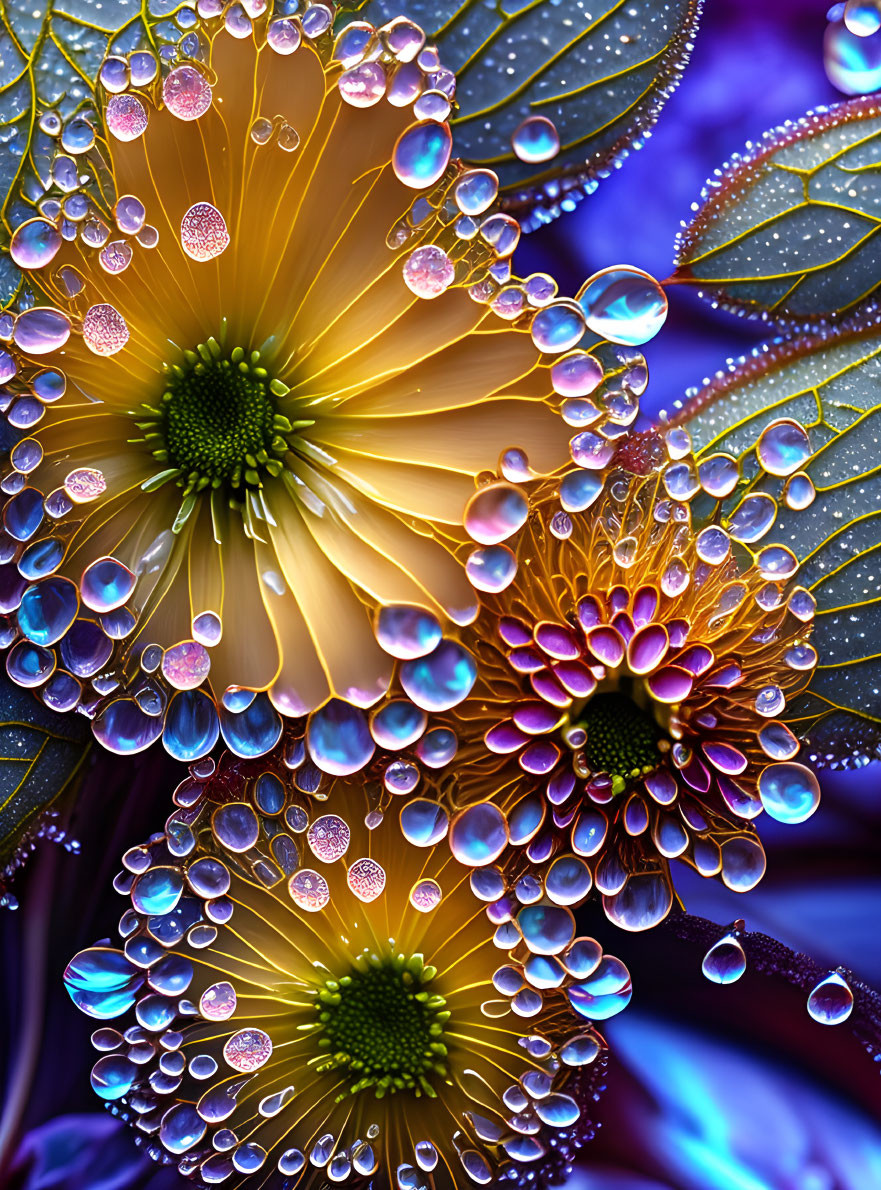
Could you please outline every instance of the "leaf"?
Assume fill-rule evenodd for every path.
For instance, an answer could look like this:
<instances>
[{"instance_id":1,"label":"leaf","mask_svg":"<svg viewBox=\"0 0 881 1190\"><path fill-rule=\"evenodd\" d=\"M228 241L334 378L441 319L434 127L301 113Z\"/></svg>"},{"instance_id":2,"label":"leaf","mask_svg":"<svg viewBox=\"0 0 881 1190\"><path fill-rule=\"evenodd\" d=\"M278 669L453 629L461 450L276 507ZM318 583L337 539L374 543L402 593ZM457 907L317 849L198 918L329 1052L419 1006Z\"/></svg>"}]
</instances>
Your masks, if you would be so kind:
<instances>
[{"instance_id":1,"label":"leaf","mask_svg":"<svg viewBox=\"0 0 881 1190\"><path fill-rule=\"evenodd\" d=\"M21 862L20 849L41 816L64 791L82 763L91 742L90 724L81 716L59 714L48 709L29 691L16 686L4 674L0 680L0 895L4 887L4 881Z\"/></svg>"},{"instance_id":2,"label":"leaf","mask_svg":"<svg viewBox=\"0 0 881 1190\"><path fill-rule=\"evenodd\" d=\"M670 282L697 285L702 296L725 307L758 315L782 324L812 330L852 315L864 326L877 317L881 279L881 102L875 95L819 110L764 134L760 142L722 167L704 190L703 203L690 226L680 234L677 244L677 267Z\"/></svg>"},{"instance_id":3,"label":"leaf","mask_svg":"<svg viewBox=\"0 0 881 1190\"><path fill-rule=\"evenodd\" d=\"M472 164L489 166L499 175L505 204L530 228L568 209L633 148L637 148L679 80L689 56L702 0L601 0L591 5L575 0L367 0L362 14L378 26L403 13L421 25L438 47L442 64L456 73L459 110L453 120L455 153ZM522 121L531 115L549 118L558 130L562 151L550 161L531 165L516 158L510 139Z\"/></svg>"},{"instance_id":4,"label":"leaf","mask_svg":"<svg viewBox=\"0 0 881 1190\"><path fill-rule=\"evenodd\" d=\"M10 304L19 294L23 277L5 250L13 228L32 214L45 185L53 141L39 129L39 115L52 108L66 120L78 112L94 119L95 78L106 52L127 53L139 48L158 50L161 45L178 41L183 35L181 29L164 18L185 5L152 0L150 6L130 0L53 0L4 0L0 5L0 178L2 237L0 252L0 309Z\"/></svg>"},{"instance_id":5,"label":"leaf","mask_svg":"<svg viewBox=\"0 0 881 1190\"><path fill-rule=\"evenodd\" d=\"M778 519L760 546L776 542L792 548L801 563L797 581L811 591L818 603L812 640L820 659L805 696L786 710L820 763L842 766L861 763L876 754L881 735L881 404L881 328L859 332L845 329L823 338L771 344L692 395L670 420L686 427L700 456L723 451L742 459L749 488L778 496L782 482L761 472L753 448L763 428L780 418L793 418L807 428L813 453L804 469L816 488L816 499L804 510L791 509L778 497ZM743 496L743 487L729 500L729 508Z\"/></svg>"}]
</instances>

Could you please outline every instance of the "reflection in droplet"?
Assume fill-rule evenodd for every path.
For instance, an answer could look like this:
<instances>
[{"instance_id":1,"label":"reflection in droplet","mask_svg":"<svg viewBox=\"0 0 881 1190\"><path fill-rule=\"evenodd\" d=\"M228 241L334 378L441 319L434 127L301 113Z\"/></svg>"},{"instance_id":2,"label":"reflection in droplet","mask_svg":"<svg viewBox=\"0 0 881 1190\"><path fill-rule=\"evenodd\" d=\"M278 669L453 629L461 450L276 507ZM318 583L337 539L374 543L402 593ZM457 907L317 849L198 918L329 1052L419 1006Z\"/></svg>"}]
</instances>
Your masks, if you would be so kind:
<instances>
[{"instance_id":1,"label":"reflection in droplet","mask_svg":"<svg viewBox=\"0 0 881 1190\"><path fill-rule=\"evenodd\" d=\"M853 992L840 974L834 971L815 986L809 994L807 1005L809 1015L820 1024L829 1025L840 1025L850 1017L854 1004Z\"/></svg>"},{"instance_id":2,"label":"reflection in droplet","mask_svg":"<svg viewBox=\"0 0 881 1190\"><path fill-rule=\"evenodd\" d=\"M629 345L643 344L655 336L661 328L667 316L667 300L663 289L654 278L640 270L626 266L618 266L601 271L589 279L578 297L578 301L584 311L588 327L613 342Z\"/></svg>"},{"instance_id":3,"label":"reflection in droplet","mask_svg":"<svg viewBox=\"0 0 881 1190\"><path fill-rule=\"evenodd\" d=\"M511 137L511 143L515 154L521 161L532 164L548 161L554 158L560 151L560 138L554 123L548 118L541 116L529 116L519 125Z\"/></svg>"},{"instance_id":4,"label":"reflection in droplet","mask_svg":"<svg viewBox=\"0 0 881 1190\"><path fill-rule=\"evenodd\" d=\"M702 972L707 979L721 985L732 983L740 979L747 969L746 956L740 943L734 934L728 934L717 942L707 951L702 963Z\"/></svg>"},{"instance_id":5,"label":"reflection in droplet","mask_svg":"<svg viewBox=\"0 0 881 1190\"><path fill-rule=\"evenodd\" d=\"M756 449L759 462L768 473L778 476L788 476L799 470L810 457L811 449L807 432L799 423L789 419L782 419L774 422L763 431L759 439Z\"/></svg>"},{"instance_id":6,"label":"reflection in droplet","mask_svg":"<svg viewBox=\"0 0 881 1190\"><path fill-rule=\"evenodd\" d=\"M767 766L759 776L758 789L765 811L773 818L783 823L794 824L803 822L815 812L820 803L820 785L814 773L805 766L795 763L776 763Z\"/></svg>"}]
</instances>

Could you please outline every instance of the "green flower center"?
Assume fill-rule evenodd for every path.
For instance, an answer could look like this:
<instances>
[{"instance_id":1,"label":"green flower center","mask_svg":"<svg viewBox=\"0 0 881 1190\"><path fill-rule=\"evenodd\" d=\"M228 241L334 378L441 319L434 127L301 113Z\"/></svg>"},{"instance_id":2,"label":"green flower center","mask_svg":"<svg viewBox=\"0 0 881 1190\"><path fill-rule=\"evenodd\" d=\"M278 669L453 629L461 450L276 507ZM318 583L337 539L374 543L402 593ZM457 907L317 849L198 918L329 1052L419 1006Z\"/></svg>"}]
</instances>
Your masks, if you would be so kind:
<instances>
[{"instance_id":1,"label":"green flower center","mask_svg":"<svg viewBox=\"0 0 881 1190\"><path fill-rule=\"evenodd\" d=\"M144 443L162 468L141 486L148 492L174 481L183 490L181 506L174 528L179 531L195 508L198 493L208 489L237 510L247 512L248 499L264 486L266 480L283 474L286 453L301 446L297 431L314 423L311 419L292 422L279 409L279 399L290 393L287 385L270 375L260 361L260 353L236 347L226 353L212 337L192 351L185 351L183 361L166 367L164 393L156 405L145 404L133 412Z\"/></svg>"},{"instance_id":2,"label":"green flower center","mask_svg":"<svg viewBox=\"0 0 881 1190\"><path fill-rule=\"evenodd\" d=\"M567 734L581 729L587 737L579 748L590 771L609 773L620 793L625 782L655 768L660 758L659 742L666 734L651 713L644 710L627 694L613 691L594 694L574 718Z\"/></svg>"},{"instance_id":3,"label":"green flower center","mask_svg":"<svg viewBox=\"0 0 881 1190\"><path fill-rule=\"evenodd\" d=\"M350 1080L349 1089L337 1098L372 1087L377 1098L401 1091L436 1097L432 1081L447 1076L444 1027L450 1015L444 998L429 989L437 969L424 965L422 955L407 956L402 955L359 957L348 974L326 981L318 996L319 1046L328 1054L320 1060L318 1070L348 1070Z\"/></svg>"}]
</instances>

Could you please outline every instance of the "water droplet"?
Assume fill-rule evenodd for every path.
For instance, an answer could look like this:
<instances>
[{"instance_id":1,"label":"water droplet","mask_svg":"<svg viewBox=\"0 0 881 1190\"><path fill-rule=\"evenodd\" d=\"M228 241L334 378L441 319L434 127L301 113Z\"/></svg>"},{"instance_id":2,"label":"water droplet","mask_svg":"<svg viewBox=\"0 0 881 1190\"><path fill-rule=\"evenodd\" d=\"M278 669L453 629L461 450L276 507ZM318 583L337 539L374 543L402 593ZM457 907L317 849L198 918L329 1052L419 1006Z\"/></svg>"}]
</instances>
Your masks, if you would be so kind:
<instances>
[{"instance_id":1,"label":"water droplet","mask_svg":"<svg viewBox=\"0 0 881 1190\"><path fill-rule=\"evenodd\" d=\"M62 244L62 237L55 224L43 219L32 219L18 226L12 236L9 248L13 261L23 269L39 269L49 264L55 256Z\"/></svg>"},{"instance_id":2,"label":"water droplet","mask_svg":"<svg viewBox=\"0 0 881 1190\"><path fill-rule=\"evenodd\" d=\"M450 849L457 860L466 866L477 867L493 863L501 854L508 842L507 822L501 811L492 803L484 802L467 808L454 817L450 830Z\"/></svg>"},{"instance_id":3,"label":"water droplet","mask_svg":"<svg viewBox=\"0 0 881 1190\"><path fill-rule=\"evenodd\" d=\"M90 306L84 318L82 331L84 343L90 351L99 356L112 356L122 350L129 338L129 329L122 315L111 304L102 303Z\"/></svg>"},{"instance_id":4,"label":"water droplet","mask_svg":"<svg viewBox=\"0 0 881 1190\"><path fill-rule=\"evenodd\" d=\"M517 564L516 555L505 545L496 545L476 549L470 554L466 562L466 571L469 581L478 590L495 593L505 590L513 580L517 572Z\"/></svg>"},{"instance_id":5,"label":"water droplet","mask_svg":"<svg viewBox=\"0 0 881 1190\"><path fill-rule=\"evenodd\" d=\"M396 699L389 702L373 713L370 723L371 734L379 746L391 750L398 750L414 743L422 734L427 724L427 714L405 699Z\"/></svg>"},{"instance_id":6,"label":"water droplet","mask_svg":"<svg viewBox=\"0 0 881 1190\"><path fill-rule=\"evenodd\" d=\"M178 690L193 690L202 684L210 670L210 657L205 647L194 640L179 643L166 650L162 658L162 674L172 687Z\"/></svg>"},{"instance_id":7,"label":"water droplet","mask_svg":"<svg viewBox=\"0 0 881 1190\"><path fill-rule=\"evenodd\" d=\"M426 299L432 299L443 293L455 281L455 269L447 254L436 245L425 245L414 250L406 260L403 267L403 275L406 285L416 296Z\"/></svg>"},{"instance_id":8,"label":"water droplet","mask_svg":"<svg viewBox=\"0 0 881 1190\"><path fill-rule=\"evenodd\" d=\"M442 640L435 650L426 657L405 661L400 668L399 677L404 691L416 705L431 713L448 710L462 702L471 691L477 676L476 662L470 652L453 640Z\"/></svg>"},{"instance_id":9,"label":"water droplet","mask_svg":"<svg viewBox=\"0 0 881 1190\"><path fill-rule=\"evenodd\" d=\"M828 23L824 36L823 49L824 68L831 83L844 94L853 95L866 94L881 88L881 38L875 35L861 36L851 31L840 16Z\"/></svg>"},{"instance_id":10,"label":"water droplet","mask_svg":"<svg viewBox=\"0 0 881 1190\"><path fill-rule=\"evenodd\" d=\"M380 101L385 93L387 78L383 66L378 62L368 60L357 64L340 75L337 86L344 101L356 108L365 108L373 106Z\"/></svg>"},{"instance_id":11,"label":"water droplet","mask_svg":"<svg viewBox=\"0 0 881 1190\"><path fill-rule=\"evenodd\" d=\"M359 771L369 762L375 750L375 744L369 730L366 716L361 709L338 699L333 699L309 717L307 728L307 744L313 761L322 771L338 776L349 775Z\"/></svg>"},{"instance_id":12,"label":"water droplet","mask_svg":"<svg viewBox=\"0 0 881 1190\"><path fill-rule=\"evenodd\" d=\"M811 456L811 448L807 432L801 424L789 419L782 419L774 422L763 431L759 439L756 449L759 462L768 473L778 476L788 476L799 470Z\"/></svg>"},{"instance_id":13,"label":"water droplet","mask_svg":"<svg viewBox=\"0 0 881 1190\"><path fill-rule=\"evenodd\" d=\"M19 626L24 636L35 644L45 647L57 643L73 624L77 614L79 601L75 584L69 580L60 576L50 578L29 587L23 594L17 616Z\"/></svg>"},{"instance_id":14,"label":"water droplet","mask_svg":"<svg viewBox=\"0 0 881 1190\"><path fill-rule=\"evenodd\" d=\"M550 119L540 116L529 116L519 125L511 137L511 144L515 154L519 160L531 164L546 162L556 157L560 150L560 139L555 125Z\"/></svg>"},{"instance_id":15,"label":"water droplet","mask_svg":"<svg viewBox=\"0 0 881 1190\"><path fill-rule=\"evenodd\" d=\"M408 841L418 847L431 847L438 843L447 835L449 824L447 812L432 799L415 798L405 804L400 811L400 821L402 832Z\"/></svg>"},{"instance_id":16,"label":"water droplet","mask_svg":"<svg viewBox=\"0 0 881 1190\"><path fill-rule=\"evenodd\" d=\"M325 908L331 899L326 879L313 869L300 869L290 877L288 888L291 898L300 909L309 912L318 912Z\"/></svg>"},{"instance_id":17,"label":"water droplet","mask_svg":"<svg viewBox=\"0 0 881 1190\"><path fill-rule=\"evenodd\" d=\"M803 472L797 472L787 481L784 491L784 499L787 506L795 510L802 510L810 506L814 501L816 493L813 483L807 474Z\"/></svg>"},{"instance_id":18,"label":"water droplet","mask_svg":"<svg viewBox=\"0 0 881 1190\"><path fill-rule=\"evenodd\" d=\"M769 530L777 517L777 504L773 498L763 493L757 493L746 496L731 517L727 527L731 537L738 541L749 544L759 541Z\"/></svg>"},{"instance_id":19,"label":"water droplet","mask_svg":"<svg viewBox=\"0 0 881 1190\"><path fill-rule=\"evenodd\" d=\"M643 344L655 336L661 328L667 316L667 300L663 289L654 278L640 270L626 266L617 266L600 271L588 280L578 296L578 302L584 311L587 324L590 329L613 342L629 345Z\"/></svg>"},{"instance_id":20,"label":"water droplet","mask_svg":"<svg viewBox=\"0 0 881 1190\"><path fill-rule=\"evenodd\" d=\"M404 605L392 605L379 609L375 626L375 635L380 646L392 656L404 660L425 656L433 651L441 641L442 631L439 622L434 614L421 607Z\"/></svg>"},{"instance_id":21,"label":"water droplet","mask_svg":"<svg viewBox=\"0 0 881 1190\"><path fill-rule=\"evenodd\" d=\"M742 977L746 970L746 957L742 947L735 935L729 934L716 942L707 952L702 963L702 972L708 980L721 985L733 983Z\"/></svg>"},{"instance_id":22,"label":"water droplet","mask_svg":"<svg viewBox=\"0 0 881 1190\"><path fill-rule=\"evenodd\" d=\"M100 613L113 610L124 605L133 593L136 580L132 571L112 557L104 557L90 564L84 571L80 585L81 601L89 608Z\"/></svg>"},{"instance_id":23,"label":"water droplet","mask_svg":"<svg viewBox=\"0 0 881 1190\"><path fill-rule=\"evenodd\" d=\"M881 8L877 0L847 0L844 7L844 23L853 34L860 37L868 37L881 29Z\"/></svg>"},{"instance_id":24,"label":"water droplet","mask_svg":"<svg viewBox=\"0 0 881 1190\"><path fill-rule=\"evenodd\" d=\"M854 1004L853 992L840 974L834 971L815 986L810 993L807 1002L808 1013L816 1022L826 1025L839 1025L850 1017Z\"/></svg>"},{"instance_id":25,"label":"water droplet","mask_svg":"<svg viewBox=\"0 0 881 1190\"><path fill-rule=\"evenodd\" d=\"M733 457L723 454L715 454L701 461L698 466L698 475L701 487L710 495L718 500L730 494L736 486L739 478L739 472L737 462Z\"/></svg>"},{"instance_id":26,"label":"water droplet","mask_svg":"<svg viewBox=\"0 0 881 1190\"><path fill-rule=\"evenodd\" d=\"M540 351L555 354L563 353L576 346L585 333L586 327L581 307L573 301L563 299L552 303L536 311L531 324L531 334L533 342Z\"/></svg>"},{"instance_id":27,"label":"water droplet","mask_svg":"<svg viewBox=\"0 0 881 1190\"><path fill-rule=\"evenodd\" d=\"M205 262L220 256L231 242L223 216L211 203L199 202L190 207L183 217L181 224L181 243L184 250L194 261Z\"/></svg>"},{"instance_id":28,"label":"water droplet","mask_svg":"<svg viewBox=\"0 0 881 1190\"><path fill-rule=\"evenodd\" d=\"M505 481L489 484L479 489L468 501L464 515L464 524L467 531L474 540L484 545L496 545L508 539L525 524L528 514L528 501L521 488Z\"/></svg>"},{"instance_id":29,"label":"water droplet","mask_svg":"<svg viewBox=\"0 0 881 1190\"><path fill-rule=\"evenodd\" d=\"M140 100L132 95L123 94L111 96L104 111L108 129L115 138L122 142L130 142L141 136L147 128L148 120L146 111Z\"/></svg>"},{"instance_id":30,"label":"water droplet","mask_svg":"<svg viewBox=\"0 0 881 1190\"><path fill-rule=\"evenodd\" d=\"M270 22L267 33L267 42L274 52L284 56L290 55L298 49L301 42L301 36L298 24L294 21L286 18L280 18Z\"/></svg>"},{"instance_id":31,"label":"water droplet","mask_svg":"<svg viewBox=\"0 0 881 1190\"><path fill-rule=\"evenodd\" d=\"M490 170L476 169L465 172L454 185L453 196L460 211L467 216L475 216L484 212L490 207L497 197L499 184L497 175Z\"/></svg>"},{"instance_id":32,"label":"water droplet","mask_svg":"<svg viewBox=\"0 0 881 1190\"><path fill-rule=\"evenodd\" d=\"M433 911L440 903L442 899L442 889L435 879L427 878L419 881L412 886L409 896L410 903L418 912L425 913Z\"/></svg>"},{"instance_id":33,"label":"water droplet","mask_svg":"<svg viewBox=\"0 0 881 1190\"><path fill-rule=\"evenodd\" d=\"M210 108L212 99L212 89L206 78L195 67L188 65L181 65L172 70L164 79L162 91L165 104L171 114L182 120L191 121L200 118Z\"/></svg>"},{"instance_id":34,"label":"water droplet","mask_svg":"<svg viewBox=\"0 0 881 1190\"><path fill-rule=\"evenodd\" d=\"M395 174L402 183L414 189L422 189L434 185L444 173L449 162L452 148L452 137L448 126L431 121L425 121L412 125L402 133L394 147L392 161Z\"/></svg>"},{"instance_id":35,"label":"water droplet","mask_svg":"<svg viewBox=\"0 0 881 1190\"><path fill-rule=\"evenodd\" d=\"M34 307L20 314L16 319L13 331L14 343L25 352L34 355L46 354L58 349L66 343L71 333L71 323L69 318L62 312L50 307Z\"/></svg>"},{"instance_id":36,"label":"water droplet","mask_svg":"<svg viewBox=\"0 0 881 1190\"><path fill-rule=\"evenodd\" d=\"M102 1057L93 1066L90 1079L92 1088L99 1097L106 1101L111 1101L122 1098L131 1088L138 1074L138 1066L120 1053Z\"/></svg>"},{"instance_id":37,"label":"water droplet","mask_svg":"<svg viewBox=\"0 0 881 1190\"><path fill-rule=\"evenodd\" d=\"M584 352L576 351L555 362L551 369L551 380L555 392L565 398L582 398L592 393L603 380L603 368L595 357Z\"/></svg>"},{"instance_id":38,"label":"water droplet","mask_svg":"<svg viewBox=\"0 0 881 1190\"><path fill-rule=\"evenodd\" d=\"M794 824L803 822L815 812L820 802L820 786L814 773L803 765L792 763L775 763L764 768L759 777L758 789L764 809L773 818L783 823Z\"/></svg>"},{"instance_id":39,"label":"water droplet","mask_svg":"<svg viewBox=\"0 0 881 1190\"><path fill-rule=\"evenodd\" d=\"M243 1073L249 1073L263 1066L269 1059L272 1053L272 1042L268 1034L258 1028L249 1028L233 1034L224 1045L223 1056L228 1065Z\"/></svg>"},{"instance_id":40,"label":"water droplet","mask_svg":"<svg viewBox=\"0 0 881 1190\"><path fill-rule=\"evenodd\" d=\"M95 131L90 122L82 117L77 116L68 121L63 129L61 137L62 148L68 153L76 155L86 152L95 144Z\"/></svg>"}]
</instances>

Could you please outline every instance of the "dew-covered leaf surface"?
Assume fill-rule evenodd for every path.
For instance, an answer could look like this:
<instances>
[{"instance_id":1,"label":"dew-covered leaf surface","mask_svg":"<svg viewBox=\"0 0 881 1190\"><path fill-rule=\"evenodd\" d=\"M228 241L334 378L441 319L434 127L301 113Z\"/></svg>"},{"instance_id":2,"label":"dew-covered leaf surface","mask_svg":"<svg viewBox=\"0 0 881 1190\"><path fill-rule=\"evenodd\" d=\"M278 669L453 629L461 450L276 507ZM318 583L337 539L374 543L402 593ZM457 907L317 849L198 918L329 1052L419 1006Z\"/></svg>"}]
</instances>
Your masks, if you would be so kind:
<instances>
[{"instance_id":1,"label":"dew-covered leaf surface","mask_svg":"<svg viewBox=\"0 0 881 1190\"><path fill-rule=\"evenodd\" d=\"M456 153L473 164L487 165L499 174L506 204L521 218L536 207L526 226L558 214L561 200L594 188L596 178L638 144L676 85L687 60L700 9L700 0L494 0L368 0L359 14L379 25L403 13L421 25L440 49L441 63L457 73L459 110L453 121ZM512 148L512 138L524 119L543 116L555 125L561 149L552 159L520 160Z\"/></svg>"},{"instance_id":2,"label":"dew-covered leaf surface","mask_svg":"<svg viewBox=\"0 0 881 1190\"><path fill-rule=\"evenodd\" d=\"M881 329L857 333L841 331L826 340L805 340L768 347L724 378L715 380L692 397L671 419L688 428L697 451L704 455L723 451L744 459L747 490L769 492L778 502L776 522L760 544L781 543L793 550L801 563L797 581L811 591L818 603L812 642L819 652L819 663L806 693L786 714L809 739L810 751L829 764L849 764L876 753L881 735L881 360ZM803 468L816 489L816 497L806 509L791 509L780 495L781 482L759 470L754 448L763 427L780 418L792 418L807 428L813 453ZM731 499L730 508L744 494L743 486Z\"/></svg>"},{"instance_id":3,"label":"dew-covered leaf surface","mask_svg":"<svg viewBox=\"0 0 881 1190\"><path fill-rule=\"evenodd\" d=\"M45 708L30 691L19 688L3 674L0 680L0 875L13 860L22 840L41 813L51 805L65 789L84 758L91 739L86 720L79 716L62 715Z\"/></svg>"},{"instance_id":4,"label":"dew-covered leaf surface","mask_svg":"<svg viewBox=\"0 0 881 1190\"><path fill-rule=\"evenodd\" d=\"M726 164L708 184L694 221L679 237L674 281L697 286L703 296L724 306L760 315L786 325L810 328L856 315L865 326L878 319L881 279L881 98L869 96L823 109L771 131Z\"/></svg>"}]
</instances>

